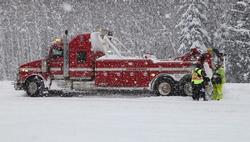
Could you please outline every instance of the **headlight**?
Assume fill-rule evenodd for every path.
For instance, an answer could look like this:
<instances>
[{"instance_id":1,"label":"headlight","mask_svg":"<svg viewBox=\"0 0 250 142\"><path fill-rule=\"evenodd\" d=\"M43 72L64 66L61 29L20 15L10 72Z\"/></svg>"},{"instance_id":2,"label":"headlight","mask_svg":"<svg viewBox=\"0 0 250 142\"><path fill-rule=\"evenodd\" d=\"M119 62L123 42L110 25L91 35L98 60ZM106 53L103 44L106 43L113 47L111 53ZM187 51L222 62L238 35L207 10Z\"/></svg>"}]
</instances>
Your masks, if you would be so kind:
<instances>
[{"instance_id":1,"label":"headlight","mask_svg":"<svg viewBox=\"0 0 250 142\"><path fill-rule=\"evenodd\" d=\"M20 72L28 72L29 70L25 68L20 68Z\"/></svg>"},{"instance_id":2,"label":"headlight","mask_svg":"<svg viewBox=\"0 0 250 142\"><path fill-rule=\"evenodd\" d=\"M151 73L150 75L151 77L155 77L157 75L155 73Z\"/></svg>"}]
</instances>

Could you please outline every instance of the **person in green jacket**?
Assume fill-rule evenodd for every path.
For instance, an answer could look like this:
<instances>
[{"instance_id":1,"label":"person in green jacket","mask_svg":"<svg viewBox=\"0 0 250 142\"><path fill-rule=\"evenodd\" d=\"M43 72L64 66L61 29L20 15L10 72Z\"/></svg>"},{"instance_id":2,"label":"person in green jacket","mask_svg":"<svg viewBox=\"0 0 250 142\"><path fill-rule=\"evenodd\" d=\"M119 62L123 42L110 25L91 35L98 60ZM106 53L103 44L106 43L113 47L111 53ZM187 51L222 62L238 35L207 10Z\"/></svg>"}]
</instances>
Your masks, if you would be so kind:
<instances>
[{"instance_id":1,"label":"person in green jacket","mask_svg":"<svg viewBox=\"0 0 250 142\"><path fill-rule=\"evenodd\" d=\"M212 99L213 100L219 100L223 99L223 85L225 82L225 73L222 63L219 64L218 65L217 63L216 68L212 77L213 90Z\"/></svg>"},{"instance_id":2,"label":"person in green jacket","mask_svg":"<svg viewBox=\"0 0 250 142\"><path fill-rule=\"evenodd\" d=\"M200 97L202 97L204 101L208 101L207 100L205 93L205 86L206 78L207 80L206 74L201 64L197 62L196 67L193 71L192 74L191 84L192 82L192 96L193 100L195 100L199 101Z\"/></svg>"}]
</instances>

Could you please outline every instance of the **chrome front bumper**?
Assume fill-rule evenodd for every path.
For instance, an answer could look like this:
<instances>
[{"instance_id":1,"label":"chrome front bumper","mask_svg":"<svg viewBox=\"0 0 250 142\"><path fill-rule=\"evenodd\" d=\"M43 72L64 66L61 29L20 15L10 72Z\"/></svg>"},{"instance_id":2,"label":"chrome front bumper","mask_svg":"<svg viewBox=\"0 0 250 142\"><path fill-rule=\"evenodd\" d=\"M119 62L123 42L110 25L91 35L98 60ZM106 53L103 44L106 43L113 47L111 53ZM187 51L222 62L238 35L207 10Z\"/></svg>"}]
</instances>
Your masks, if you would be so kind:
<instances>
[{"instance_id":1,"label":"chrome front bumper","mask_svg":"<svg viewBox=\"0 0 250 142\"><path fill-rule=\"evenodd\" d=\"M16 81L14 82L13 83L15 90L23 90L24 89L23 85L24 87L23 82L22 83L19 79L19 71L18 69L16 76Z\"/></svg>"},{"instance_id":2,"label":"chrome front bumper","mask_svg":"<svg viewBox=\"0 0 250 142\"><path fill-rule=\"evenodd\" d=\"M15 90L23 90L24 88L23 87L23 83L19 82L20 81L16 81L14 82L13 82Z\"/></svg>"}]
</instances>

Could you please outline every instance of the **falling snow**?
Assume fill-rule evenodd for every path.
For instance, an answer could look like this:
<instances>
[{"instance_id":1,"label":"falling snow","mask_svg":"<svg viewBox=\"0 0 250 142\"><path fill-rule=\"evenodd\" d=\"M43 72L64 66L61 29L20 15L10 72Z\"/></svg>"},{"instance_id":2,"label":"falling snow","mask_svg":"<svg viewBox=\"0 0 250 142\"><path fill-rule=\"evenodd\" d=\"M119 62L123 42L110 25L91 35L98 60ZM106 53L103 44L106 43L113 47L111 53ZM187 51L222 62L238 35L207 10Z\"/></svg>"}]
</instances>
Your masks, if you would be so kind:
<instances>
[{"instance_id":1,"label":"falling snow","mask_svg":"<svg viewBox=\"0 0 250 142\"><path fill-rule=\"evenodd\" d=\"M195 46L203 50L209 47L216 48L223 52L227 55L226 62L227 82L250 82L250 77L248 72L250 64L249 56L250 52L250 31L249 0L224 0L220 1L214 0L197 0L177 1L173 0L165 1L161 0L147 1L121 0L86 0L82 1L76 0L60 1L62 0L44 1L34 1L13 0L0 2L0 55L0 80L14 80L19 65L37 59L47 57L50 44L57 37L61 37L66 29L69 30L70 37L74 37L77 34L96 31L97 27L108 29L114 32L114 35L127 47L139 56L149 53L160 59L167 59L171 57L175 57ZM238 68L238 62L242 68Z\"/></svg>"}]
</instances>

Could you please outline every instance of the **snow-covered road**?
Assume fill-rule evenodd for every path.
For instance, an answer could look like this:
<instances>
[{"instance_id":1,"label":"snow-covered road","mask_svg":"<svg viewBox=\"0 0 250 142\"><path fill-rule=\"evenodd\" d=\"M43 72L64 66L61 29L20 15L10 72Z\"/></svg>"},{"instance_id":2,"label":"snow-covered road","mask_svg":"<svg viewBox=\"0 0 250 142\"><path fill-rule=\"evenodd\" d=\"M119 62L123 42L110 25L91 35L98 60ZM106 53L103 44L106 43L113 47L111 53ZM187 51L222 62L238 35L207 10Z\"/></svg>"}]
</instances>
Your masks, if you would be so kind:
<instances>
[{"instance_id":1,"label":"snow-covered road","mask_svg":"<svg viewBox=\"0 0 250 142\"><path fill-rule=\"evenodd\" d=\"M0 142L96 142L237 142L250 142L250 84L226 84L225 89L225 96L223 101L210 101L206 102L202 101L193 101L188 97L149 97L107 96L89 96L65 98L63 97L50 97L34 98L26 97L24 91L15 91L9 81L1 81L0 86Z\"/></svg>"}]
</instances>

